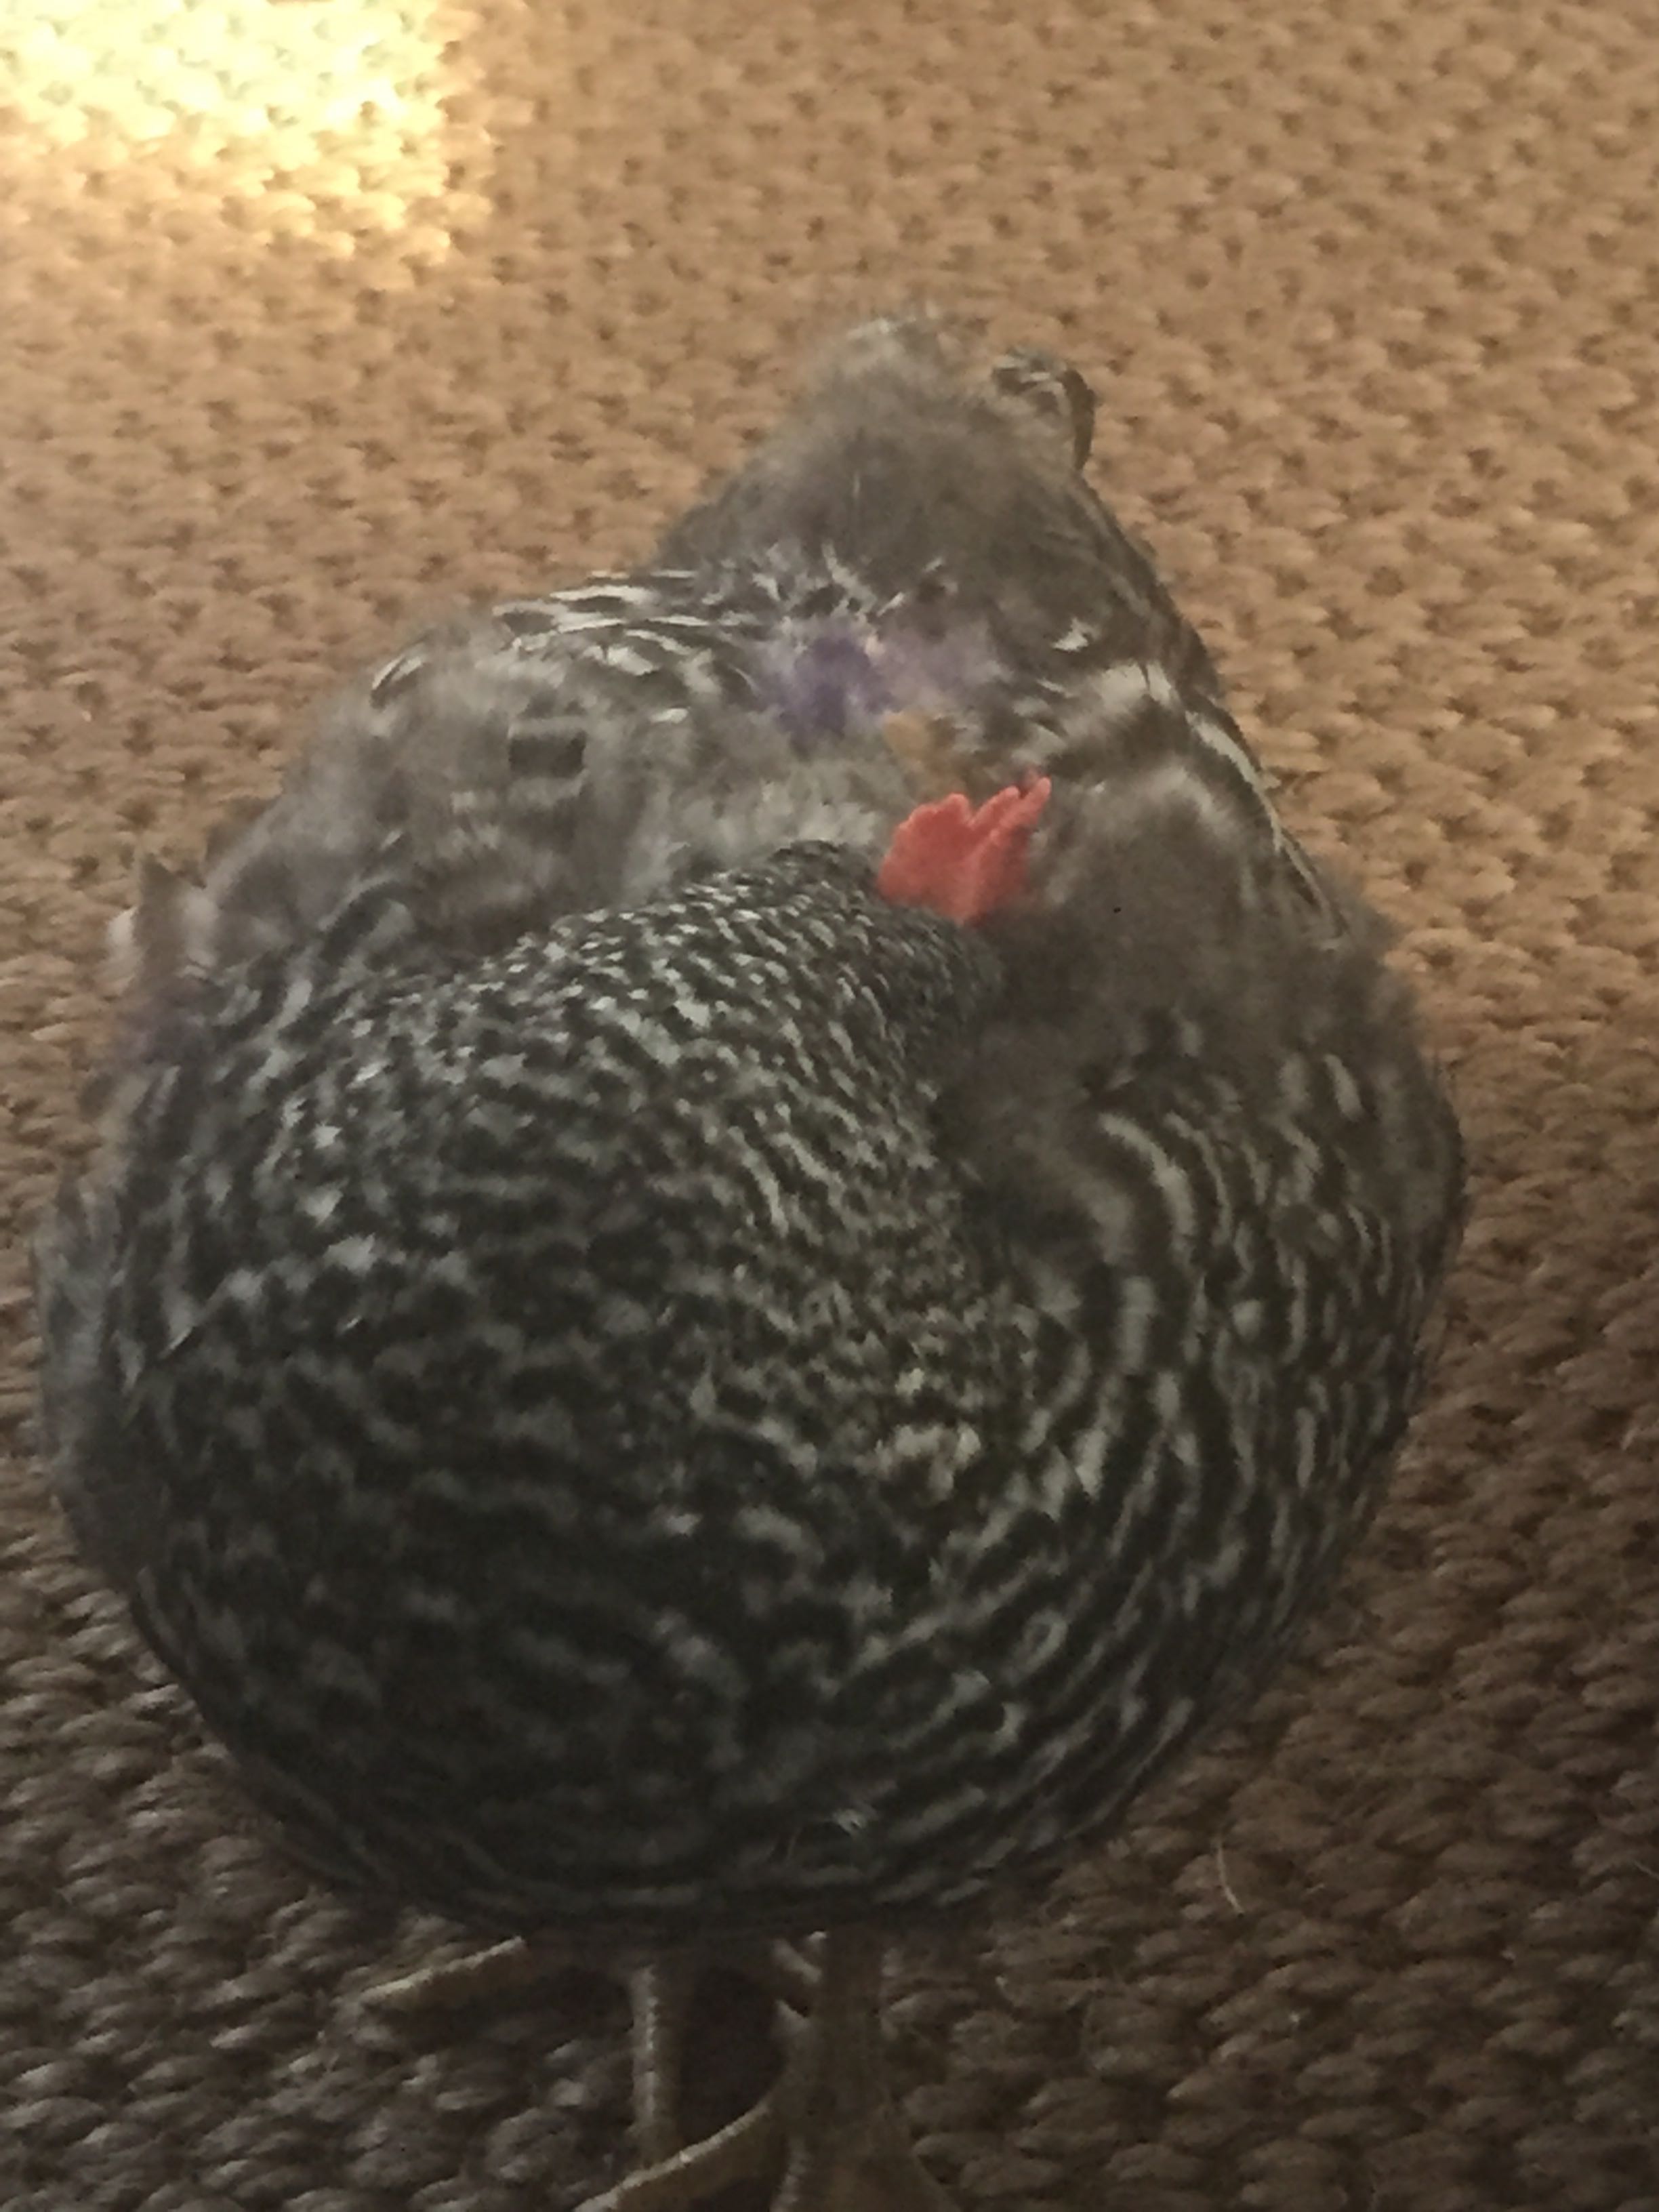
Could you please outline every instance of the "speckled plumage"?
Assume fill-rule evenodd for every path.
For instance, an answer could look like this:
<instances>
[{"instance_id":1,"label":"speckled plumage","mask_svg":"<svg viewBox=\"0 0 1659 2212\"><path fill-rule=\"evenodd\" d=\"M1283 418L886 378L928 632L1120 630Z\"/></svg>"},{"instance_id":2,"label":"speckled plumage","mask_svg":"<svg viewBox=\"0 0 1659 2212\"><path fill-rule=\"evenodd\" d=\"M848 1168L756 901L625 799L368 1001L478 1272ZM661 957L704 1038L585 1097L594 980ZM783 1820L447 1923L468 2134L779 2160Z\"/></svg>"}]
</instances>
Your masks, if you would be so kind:
<instances>
[{"instance_id":1,"label":"speckled plumage","mask_svg":"<svg viewBox=\"0 0 1659 2212\"><path fill-rule=\"evenodd\" d=\"M130 930L134 981L104 1155L43 1243L46 1429L56 1474L81 1536L259 1788L325 1860L482 1923L684 1936L962 1904L1097 1833L1195 1730L1263 1676L1366 1521L1419 1389L1422 1340L1460 1216L1457 1133L1370 917L1279 827L1200 641L1074 468L1088 430L1079 380L1026 356L973 386L927 332L878 324L849 339L795 416L635 575L495 608L417 643L343 701L283 796L189 888L156 889ZM915 799L951 781L979 795L1037 770L1055 781L1025 903L975 933L877 898L872 866Z\"/></svg>"}]
</instances>

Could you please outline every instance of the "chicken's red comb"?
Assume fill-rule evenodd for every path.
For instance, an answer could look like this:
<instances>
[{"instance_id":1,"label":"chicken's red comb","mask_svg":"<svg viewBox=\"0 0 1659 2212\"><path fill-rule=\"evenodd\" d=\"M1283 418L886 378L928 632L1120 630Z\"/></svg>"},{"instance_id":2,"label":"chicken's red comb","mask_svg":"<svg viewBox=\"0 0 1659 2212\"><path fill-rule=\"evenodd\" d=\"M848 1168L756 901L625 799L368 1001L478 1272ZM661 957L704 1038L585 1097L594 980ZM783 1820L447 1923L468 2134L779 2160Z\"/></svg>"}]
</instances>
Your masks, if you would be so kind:
<instances>
[{"instance_id":1,"label":"chicken's red comb","mask_svg":"<svg viewBox=\"0 0 1659 2212\"><path fill-rule=\"evenodd\" d=\"M896 903L922 906L964 925L981 921L1013 901L1024 891L1029 838L1051 794L1050 780L1036 777L1022 787L1006 787L975 810L960 792L917 808L897 827L876 880L877 893Z\"/></svg>"}]
</instances>

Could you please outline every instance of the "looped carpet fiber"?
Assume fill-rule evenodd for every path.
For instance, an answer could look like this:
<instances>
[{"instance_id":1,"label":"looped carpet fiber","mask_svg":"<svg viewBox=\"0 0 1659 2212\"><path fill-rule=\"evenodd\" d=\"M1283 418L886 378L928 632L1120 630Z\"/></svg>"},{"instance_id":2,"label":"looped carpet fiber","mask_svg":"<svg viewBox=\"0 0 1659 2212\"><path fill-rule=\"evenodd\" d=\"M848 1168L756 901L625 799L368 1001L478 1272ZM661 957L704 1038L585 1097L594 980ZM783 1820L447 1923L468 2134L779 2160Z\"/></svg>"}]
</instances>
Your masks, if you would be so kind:
<instances>
[{"instance_id":1,"label":"looped carpet fiber","mask_svg":"<svg viewBox=\"0 0 1659 2212\"><path fill-rule=\"evenodd\" d=\"M440 607L623 559L774 410L805 348L853 312L921 299L1077 358L1103 393L1096 475L1155 547L1217 649L1298 829L1352 866L1396 919L1466 1110L1478 1194L1437 1386L1382 1521L1309 1652L1270 1698L1057 1888L968 1948L917 1949L894 2006L895 2059L927 2156L964 2206L1135 2207L1135 2212L1651 2212L1659 2203L1659 50L1650 12L1615 0L41 0L0 11L0 1009L4 1036L0 1530L0 2200L15 2212L558 2212L620 2166L626 2092L620 2003L593 1978L418 2031L364 2013L362 1990L453 1936L317 1893L268 1846L110 1603L73 1561L31 1458L24 1234L83 1137L76 1097L101 1031L100 936L142 850L186 862L222 809L269 790L329 684Z\"/></svg>"}]
</instances>

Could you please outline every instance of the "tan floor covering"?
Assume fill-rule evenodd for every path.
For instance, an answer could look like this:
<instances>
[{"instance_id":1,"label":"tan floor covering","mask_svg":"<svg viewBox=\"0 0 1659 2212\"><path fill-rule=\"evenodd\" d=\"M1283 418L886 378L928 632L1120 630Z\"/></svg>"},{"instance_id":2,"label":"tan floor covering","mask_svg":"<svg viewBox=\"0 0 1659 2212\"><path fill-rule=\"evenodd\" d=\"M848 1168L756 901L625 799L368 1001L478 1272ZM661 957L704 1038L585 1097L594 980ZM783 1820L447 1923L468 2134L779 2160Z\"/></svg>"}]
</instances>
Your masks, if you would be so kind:
<instances>
[{"instance_id":1,"label":"tan floor covering","mask_svg":"<svg viewBox=\"0 0 1659 2212\"><path fill-rule=\"evenodd\" d=\"M984 1959L916 1955L895 2009L895 2057L927 2157L964 2205L1279 2212L1654 2212L1659 2140L1659 15L1625 0L578 0L32 2L0 9L0 1042L4 1061L0 1522L0 2197L15 2212L560 2212L622 2154L621 2010L600 1984L570 1978L527 2005L412 2032L363 2019L356 1994L434 1938L310 1890L244 1822L183 1711L70 1555L29 1456L25 1231L81 1130L75 1095L100 1031L100 936L140 848L184 859L227 801L267 790L328 682L439 605L623 558L773 410L808 343L852 312L921 297L1075 356L1103 394L1096 473L1158 550L1218 650L1298 827L1348 858L1400 921L1467 1110L1479 1192L1437 1397L1342 1603L1291 1680L1047 1901L999 1928Z\"/></svg>"}]
</instances>

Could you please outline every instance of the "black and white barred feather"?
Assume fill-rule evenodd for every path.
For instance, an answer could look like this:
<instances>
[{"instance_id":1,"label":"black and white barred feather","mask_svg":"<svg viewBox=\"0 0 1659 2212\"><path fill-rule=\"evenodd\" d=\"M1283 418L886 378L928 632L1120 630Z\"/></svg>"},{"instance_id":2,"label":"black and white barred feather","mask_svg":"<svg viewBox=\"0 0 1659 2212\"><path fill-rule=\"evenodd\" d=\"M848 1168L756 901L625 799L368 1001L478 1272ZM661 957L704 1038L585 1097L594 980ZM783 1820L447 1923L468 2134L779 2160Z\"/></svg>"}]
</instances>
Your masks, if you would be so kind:
<instances>
[{"instance_id":1,"label":"black and white barred feather","mask_svg":"<svg viewBox=\"0 0 1659 2212\"><path fill-rule=\"evenodd\" d=\"M47 1443L76 1530L258 1789L325 1861L483 1923L686 1936L963 1904L1109 1823L1152 1772L1272 1665L1367 1519L1419 1389L1425 1334L1461 1214L1457 1130L1370 917L1280 828L1197 637L1077 472L1092 404L1076 374L1024 355L970 386L928 333L885 323L854 335L796 416L635 575L495 608L416 644L345 700L283 795L190 886L155 886L130 928L135 977L103 1156L42 1241ZM973 933L875 896L873 866L915 800L952 785L981 796L1037 770L1055 785L1024 904Z\"/></svg>"}]
</instances>

